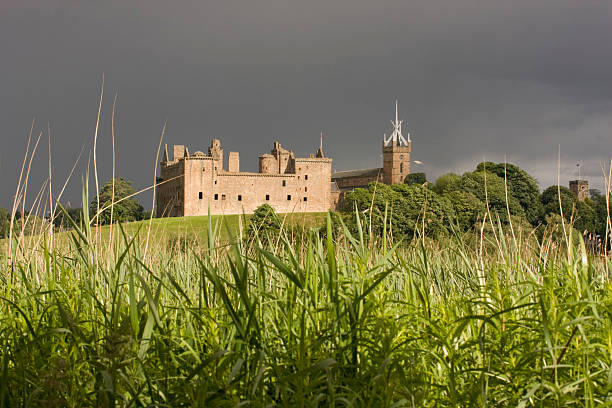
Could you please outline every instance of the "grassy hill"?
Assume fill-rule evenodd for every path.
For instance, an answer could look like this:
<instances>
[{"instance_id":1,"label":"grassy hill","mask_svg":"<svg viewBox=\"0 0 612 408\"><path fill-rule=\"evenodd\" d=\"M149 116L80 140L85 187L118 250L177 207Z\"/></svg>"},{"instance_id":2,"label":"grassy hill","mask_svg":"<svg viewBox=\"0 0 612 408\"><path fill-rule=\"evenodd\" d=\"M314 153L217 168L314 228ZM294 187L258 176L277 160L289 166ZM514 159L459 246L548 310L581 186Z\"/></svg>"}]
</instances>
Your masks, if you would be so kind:
<instances>
[{"instance_id":1,"label":"grassy hill","mask_svg":"<svg viewBox=\"0 0 612 408\"><path fill-rule=\"evenodd\" d=\"M151 231L154 236L167 238L178 237L192 238L202 242L206 242L206 237L208 226L208 216L191 216L188 217L154 218L151 223ZM215 223L220 223L220 238L222 241L228 238L227 225L233 234L238 234L241 221L244 229L248 226L250 215L226 215L222 216L212 216L211 222L214 228ZM278 214L287 226L302 226L306 227L323 226L325 222L325 213L293 213L289 214ZM144 232L149 224L149 220L124 224L125 231L129 234L135 234L141 227ZM109 229L108 225L101 228L103 236L108 234Z\"/></svg>"},{"instance_id":2,"label":"grassy hill","mask_svg":"<svg viewBox=\"0 0 612 408\"><path fill-rule=\"evenodd\" d=\"M188 217L154 218L151 222L151 235L155 241L164 240L168 241L178 238L205 243L207 239L208 221L208 216L192 216ZM234 234L238 235L241 222L243 229L247 227L251 215L217 215L212 217L211 222L213 226L219 222L219 238L221 242L227 241L229 237L228 228ZM278 214L285 225L290 226L313 227L325 225L325 213L291 213L289 214ZM122 224L127 236L133 236L140 230L140 238L146 237L146 232L149 225L149 220ZM107 241L110 234L110 226L102 226L99 231L102 241ZM68 231L55 234L56 243L69 239ZM41 236L25 237L30 243L43 240ZM5 250L7 240L0 240L0 249ZM97 228L92 228L92 234L97 233Z\"/></svg>"}]
</instances>

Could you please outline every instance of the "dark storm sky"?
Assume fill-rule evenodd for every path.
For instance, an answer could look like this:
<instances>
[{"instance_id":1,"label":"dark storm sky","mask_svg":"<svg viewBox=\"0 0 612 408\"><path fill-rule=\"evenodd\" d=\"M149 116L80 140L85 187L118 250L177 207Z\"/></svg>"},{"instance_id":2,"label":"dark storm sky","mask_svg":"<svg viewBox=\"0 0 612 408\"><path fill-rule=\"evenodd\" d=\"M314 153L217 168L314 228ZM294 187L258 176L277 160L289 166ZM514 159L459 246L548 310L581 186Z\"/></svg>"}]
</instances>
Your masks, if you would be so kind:
<instances>
[{"instance_id":1,"label":"dark storm sky","mask_svg":"<svg viewBox=\"0 0 612 408\"><path fill-rule=\"evenodd\" d=\"M275 139L301 156L315 151L323 129L325 152L333 157L335 170L379 166L382 133L389 132L396 97L405 129L412 134L413 159L424 162L412 171L425 171L430 179L449 171L463 173L483 159L512 162L526 168L544 187L557 182L557 145L561 145L562 184L575 177L577 161L593 186L602 186L601 165L608 165L612 151L612 1L541 0L492 1L488 0L366 0L148 1L4 0L0 1L0 136L0 206L8 207L12 201L31 120L36 117L35 133L45 130L33 168L28 196L33 198L47 176L47 123L51 126L54 190L58 190L84 145L82 160L62 201L77 202L92 143L102 73L105 77L104 100L99 138L98 161L101 182L111 177L110 116L114 93L118 94L116 124L117 172L140 188L152 184L156 150L162 125L167 118L166 143L188 144L190 151L205 150L213 137L220 138L226 151L240 150L242 170L256 170L257 156L268 151ZM150 208L150 196L143 195L143 205Z\"/></svg>"}]
</instances>

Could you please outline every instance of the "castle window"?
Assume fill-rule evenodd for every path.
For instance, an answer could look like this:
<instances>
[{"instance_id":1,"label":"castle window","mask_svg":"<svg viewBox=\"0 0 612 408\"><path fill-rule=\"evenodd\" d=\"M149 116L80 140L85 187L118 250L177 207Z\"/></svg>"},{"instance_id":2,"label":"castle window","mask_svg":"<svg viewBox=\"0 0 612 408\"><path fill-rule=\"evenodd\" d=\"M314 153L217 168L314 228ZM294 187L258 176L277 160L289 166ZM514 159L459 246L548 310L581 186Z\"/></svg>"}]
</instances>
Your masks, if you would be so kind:
<instances>
[{"instance_id":1,"label":"castle window","mask_svg":"<svg viewBox=\"0 0 612 408\"><path fill-rule=\"evenodd\" d=\"M226 195L224 194L222 194L221 198L222 200L226 200Z\"/></svg>"},{"instance_id":2,"label":"castle window","mask_svg":"<svg viewBox=\"0 0 612 408\"><path fill-rule=\"evenodd\" d=\"M266 195L266 201L269 201L270 199L270 195Z\"/></svg>"},{"instance_id":3,"label":"castle window","mask_svg":"<svg viewBox=\"0 0 612 408\"><path fill-rule=\"evenodd\" d=\"M199 192L199 199L202 199L203 197L203 193L201 192Z\"/></svg>"},{"instance_id":4,"label":"castle window","mask_svg":"<svg viewBox=\"0 0 612 408\"><path fill-rule=\"evenodd\" d=\"M403 173L403 163L400 163L400 173Z\"/></svg>"},{"instance_id":5,"label":"castle window","mask_svg":"<svg viewBox=\"0 0 612 408\"><path fill-rule=\"evenodd\" d=\"M291 199L291 195L287 195L287 200L290 201Z\"/></svg>"},{"instance_id":6,"label":"castle window","mask_svg":"<svg viewBox=\"0 0 612 408\"><path fill-rule=\"evenodd\" d=\"M305 202L307 202L307 197L304 197L303 200Z\"/></svg>"},{"instance_id":7,"label":"castle window","mask_svg":"<svg viewBox=\"0 0 612 408\"><path fill-rule=\"evenodd\" d=\"M242 201L242 195L238 195L238 201Z\"/></svg>"},{"instance_id":8,"label":"castle window","mask_svg":"<svg viewBox=\"0 0 612 408\"><path fill-rule=\"evenodd\" d=\"M217 180L214 180L214 184L216 185L217 184Z\"/></svg>"},{"instance_id":9,"label":"castle window","mask_svg":"<svg viewBox=\"0 0 612 408\"><path fill-rule=\"evenodd\" d=\"M218 200L218 194L214 194L214 200Z\"/></svg>"},{"instance_id":10,"label":"castle window","mask_svg":"<svg viewBox=\"0 0 612 408\"><path fill-rule=\"evenodd\" d=\"M308 180L308 175L305 175L305 180Z\"/></svg>"},{"instance_id":11,"label":"castle window","mask_svg":"<svg viewBox=\"0 0 612 408\"><path fill-rule=\"evenodd\" d=\"M282 186L285 187L286 185L286 180L282 180Z\"/></svg>"},{"instance_id":12,"label":"castle window","mask_svg":"<svg viewBox=\"0 0 612 408\"><path fill-rule=\"evenodd\" d=\"M217 167L215 165L214 170L217 171Z\"/></svg>"},{"instance_id":13,"label":"castle window","mask_svg":"<svg viewBox=\"0 0 612 408\"><path fill-rule=\"evenodd\" d=\"M306 192L308 191L306 186L304 189L305 193Z\"/></svg>"}]
</instances>

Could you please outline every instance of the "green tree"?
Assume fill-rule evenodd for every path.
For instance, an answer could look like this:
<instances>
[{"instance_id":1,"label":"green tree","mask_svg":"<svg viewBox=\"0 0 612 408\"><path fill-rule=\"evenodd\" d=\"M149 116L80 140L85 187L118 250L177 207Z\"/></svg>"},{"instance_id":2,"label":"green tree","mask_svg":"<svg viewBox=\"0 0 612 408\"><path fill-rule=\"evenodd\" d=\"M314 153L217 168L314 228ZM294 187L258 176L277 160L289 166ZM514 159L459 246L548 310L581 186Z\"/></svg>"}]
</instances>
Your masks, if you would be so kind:
<instances>
[{"instance_id":1,"label":"green tree","mask_svg":"<svg viewBox=\"0 0 612 408\"><path fill-rule=\"evenodd\" d=\"M425 173L419 172L421 173L411 173L406 176L404 180L404 183L409 185L414 184L424 185L427 181Z\"/></svg>"},{"instance_id":2,"label":"green tree","mask_svg":"<svg viewBox=\"0 0 612 408\"><path fill-rule=\"evenodd\" d=\"M594 189L590 191L596 218L595 228L594 232L600 235L605 235L606 231L606 225L609 211L608 210L608 203L612 201L612 193L606 203L606 196L598 190Z\"/></svg>"},{"instance_id":3,"label":"green tree","mask_svg":"<svg viewBox=\"0 0 612 408\"><path fill-rule=\"evenodd\" d=\"M476 171L484 171L485 167L487 171L495 174L503 180L506 178L509 192L518 200L523 210L528 221L535 225L542 215L542 209L539 198L540 196L538 184L536 180L524 170L513 164L509 163L501 163L483 162L478 165Z\"/></svg>"},{"instance_id":4,"label":"green tree","mask_svg":"<svg viewBox=\"0 0 612 408\"><path fill-rule=\"evenodd\" d=\"M66 216L63 211L58 211L53 221L56 228L71 229L73 226ZM82 220L83 215L82 212L82 208L67 208L66 211L68 215L76 224L76 225L80 225Z\"/></svg>"},{"instance_id":5,"label":"green tree","mask_svg":"<svg viewBox=\"0 0 612 408\"><path fill-rule=\"evenodd\" d=\"M486 211L486 205L472 193L466 191L456 190L444 194L443 197L447 199L452 204L456 217L457 223L461 229L465 231L471 228L478 220L483 218Z\"/></svg>"},{"instance_id":6,"label":"green tree","mask_svg":"<svg viewBox=\"0 0 612 408\"><path fill-rule=\"evenodd\" d=\"M582 234L585 230L589 232L596 232L598 220L597 219L597 214L593 204L591 200L586 201L576 201L576 209L574 217L574 227Z\"/></svg>"},{"instance_id":7,"label":"green tree","mask_svg":"<svg viewBox=\"0 0 612 408\"><path fill-rule=\"evenodd\" d=\"M572 215L574 204L577 199L576 195L566 187L563 186L559 187L554 185L545 189L542 193L540 199L543 209L544 216L551 214L560 214L559 196L561 200L561 207L563 211L563 215L567 222L569 221Z\"/></svg>"},{"instance_id":8,"label":"green tree","mask_svg":"<svg viewBox=\"0 0 612 408\"><path fill-rule=\"evenodd\" d=\"M268 241L279 234L282 225L281 221L274 209L269 204L262 204L253 213L249 220L249 238L254 239L257 235L263 243L263 241Z\"/></svg>"},{"instance_id":9,"label":"green tree","mask_svg":"<svg viewBox=\"0 0 612 408\"><path fill-rule=\"evenodd\" d=\"M394 213L402 214L406 221L405 226L402 232L411 236L415 231L420 231L424 228L426 233L433 236L437 236L448 231L447 226L449 222L455 218L455 213L452 205L447 199L424 186L415 184L413 185L400 184L392 186L392 189L401 194L403 199L398 206L394 207Z\"/></svg>"},{"instance_id":10,"label":"green tree","mask_svg":"<svg viewBox=\"0 0 612 408\"><path fill-rule=\"evenodd\" d=\"M0 238L4 238L8 237L9 233L10 225L10 214L6 209L2 208L0 208Z\"/></svg>"},{"instance_id":11,"label":"green tree","mask_svg":"<svg viewBox=\"0 0 612 408\"><path fill-rule=\"evenodd\" d=\"M438 194L442 194L459 189L459 185L461 180L461 177L454 173L446 173L448 174L441 175L435 182L433 187L434 191L438 193Z\"/></svg>"},{"instance_id":12,"label":"green tree","mask_svg":"<svg viewBox=\"0 0 612 408\"><path fill-rule=\"evenodd\" d=\"M356 209L365 223L371 222L373 231L378 234L382 233L384 227L385 211L387 212L387 223L390 223L391 231L395 237L407 236L411 238L416 231L422 231L423 227L426 233L434 236L447 231L446 225L448 221L454 218L454 211L450 202L433 191L418 184L399 184L391 186L380 183L371 183L367 189L356 189L345 196L346 209Z\"/></svg>"},{"instance_id":13,"label":"green tree","mask_svg":"<svg viewBox=\"0 0 612 408\"><path fill-rule=\"evenodd\" d=\"M586 230L590 232L605 233L605 218L601 219L605 210L605 197L603 197L604 204L602 209L601 203L601 198L595 197L595 200L587 199L583 201L578 201L576 196L572 191L565 187L550 186L541 194L541 200L545 215L556 214L560 215L559 198L559 192L561 199L561 206L566 223L573 220L575 229L582 233Z\"/></svg>"},{"instance_id":14,"label":"green tree","mask_svg":"<svg viewBox=\"0 0 612 408\"><path fill-rule=\"evenodd\" d=\"M135 197L124 199L126 197L133 195L135 192L130 182L122 178L115 179L114 191L113 221L122 222L129 222L143 219L143 208ZM100 213L98 220L98 224L109 224L111 212L110 206L112 198L112 179L102 186L99 196L100 198L100 210L108 206L109 207ZM97 213L97 196L91 201L89 210L92 218Z\"/></svg>"},{"instance_id":15,"label":"green tree","mask_svg":"<svg viewBox=\"0 0 612 408\"><path fill-rule=\"evenodd\" d=\"M476 172L466 173L462 176L459 185L460 190L472 193L481 201L486 204L488 200L490 210L493 216L498 215L503 223L508 223L508 218L507 214L509 209L510 215L524 217L525 214L519 201L508 190L508 196L506 201L506 190L504 180L495 174L489 172L477 171Z\"/></svg>"}]
</instances>

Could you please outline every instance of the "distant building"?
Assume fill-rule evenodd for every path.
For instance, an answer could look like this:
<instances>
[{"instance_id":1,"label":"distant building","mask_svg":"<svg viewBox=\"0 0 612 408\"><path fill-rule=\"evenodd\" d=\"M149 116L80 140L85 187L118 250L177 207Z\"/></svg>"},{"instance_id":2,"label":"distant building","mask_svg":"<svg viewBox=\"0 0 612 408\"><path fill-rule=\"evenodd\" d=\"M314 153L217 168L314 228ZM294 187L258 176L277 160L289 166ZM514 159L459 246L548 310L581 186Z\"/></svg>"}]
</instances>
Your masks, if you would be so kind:
<instances>
[{"instance_id":1,"label":"distant building","mask_svg":"<svg viewBox=\"0 0 612 408\"><path fill-rule=\"evenodd\" d=\"M391 122L393 126L393 130L389 138L383 137L382 145L383 167L379 168L353 170L336 172L332 174L332 181L335 182L340 190L345 191L365 187L371 182L376 181L382 182L389 185L402 183L407 175L410 174L410 162L411 144L410 133L405 138L402 133L402 121L398 119L398 107L396 100L395 120Z\"/></svg>"},{"instance_id":2,"label":"distant building","mask_svg":"<svg viewBox=\"0 0 612 408\"><path fill-rule=\"evenodd\" d=\"M332 175L332 159L324 156L321 142L318 151L306 158L297 158L292 151L284 149L279 142L275 142L270 153L259 156L259 172L240 172L239 152L228 152L227 170L224 165L224 154L219 139L213 139L206 155L202 150L191 154L184 145L174 145L170 155L166 145L157 184L156 209L158 216L170 217L203 215L212 214L229 214L252 213L258 206L267 203L280 213L301 212L322 212L338 208L341 204L343 193L357 187L364 187L374 180L390 184L402 183L410 171L410 161L411 143L409 134L406 139L402 133L402 121L398 120L397 103L392 135L382 141L383 168L337 172Z\"/></svg>"},{"instance_id":3,"label":"distant building","mask_svg":"<svg viewBox=\"0 0 612 408\"><path fill-rule=\"evenodd\" d=\"M259 156L259 172L240 172L239 167L239 152L230 152L228 156L227 171L224 167L222 147L219 140L213 139L207 154L197 150L192 156L183 145L174 145L172 158L169 156L166 148L161 165L161 177L156 181L160 184L157 189L157 208L158 216L188 216L208 214L209 208L211 214L230 214L251 213L260 205L268 203L278 212L324 212L335 207L339 197L339 191L332 192L331 179L332 159L324 157L322 148L308 158L298 158L290 151L283 148L280 143L275 142L271 153Z\"/></svg>"},{"instance_id":4,"label":"distant building","mask_svg":"<svg viewBox=\"0 0 612 408\"><path fill-rule=\"evenodd\" d=\"M588 186L588 181L579 179L580 180L573 180L569 182L569 188L577 197L579 201L583 201L585 199L589 197Z\"/></svg>"}]
</instances>

